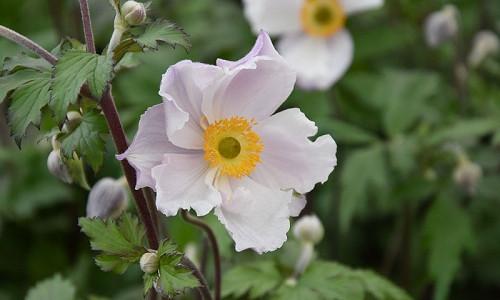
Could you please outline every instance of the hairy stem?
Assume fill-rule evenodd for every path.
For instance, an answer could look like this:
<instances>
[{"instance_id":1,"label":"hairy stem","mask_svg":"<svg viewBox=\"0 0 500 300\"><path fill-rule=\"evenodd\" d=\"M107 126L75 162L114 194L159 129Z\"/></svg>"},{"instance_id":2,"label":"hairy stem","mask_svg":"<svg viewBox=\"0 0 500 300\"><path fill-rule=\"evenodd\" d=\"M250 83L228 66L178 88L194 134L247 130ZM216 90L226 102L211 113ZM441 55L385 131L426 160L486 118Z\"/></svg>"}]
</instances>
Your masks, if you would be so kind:
<instances>
[{"instance_id":1,"label":"hairy stem","mask_svg":"<svg viewBox=\"0 0 500 300\"><path fill-rule=\"evenodd\" d=\"M91 53L96 53L96 51L92 26L90 15L90 13L87 0L79 0L81 14L84 33L86 43L87 51Z\"/></svg>"},{"instance_id":2,"label":"hairy stem","mask_svg":"<svg viewBox=\"0 0 500 300\"><path fill-rule=\"evenodd\" d=\"M57 61L57 57L52 54L33 41L26 37L4 26L0 25L0 36L4 37L21 46L33 52L50 63L54 65Z\"/></svg>"},{"instance_id":3,"label":"hairy stem","mask_svg":"<svg viewBox=\"0 0 500 300\"><path fill-rule=\"evenodd\" d=\"M215 235L209 226L203 222L199 219L189 214L186 210L182 210L181 214L184 219L188 222L198 227L204 231L207 236L211 246L214 259L215 281L215 300L221 300L221 262L219 249L217 241Z\"/></svg>"}]
</instances>

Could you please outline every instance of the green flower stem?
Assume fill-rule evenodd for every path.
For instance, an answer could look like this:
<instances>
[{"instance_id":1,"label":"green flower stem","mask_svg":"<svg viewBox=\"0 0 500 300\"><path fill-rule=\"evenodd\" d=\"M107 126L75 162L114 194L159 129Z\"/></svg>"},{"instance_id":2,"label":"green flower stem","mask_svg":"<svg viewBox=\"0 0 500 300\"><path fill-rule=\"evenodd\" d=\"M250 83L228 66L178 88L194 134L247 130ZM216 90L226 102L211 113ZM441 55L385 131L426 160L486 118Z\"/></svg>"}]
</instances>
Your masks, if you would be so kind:
<instances>
[{"instance_id":1,"label":"green flower stem","mask_svg":"<svg viewBox=\"0 0 500 300\"><path fill-rule=\"evenodd\" d=\"M33 52L50 63L54 65L57 61L57 57L52 54L39 45L33 41L22 35L4 26L0 25L0 36L4 37L19 45L20 45Z\"/></svg>"},{"instance_id":2,"label":"green flower stem","mask_svg":"<svg viewBox=\"0 0 500 300\"><path fill-rule=\"evenodd\" d=\"M214 259L215 281L215 300L221 300L221 264L220 253L219 249L215 235L209 226L197 218L188 213L186 210L182 210L181 213L185 221L190 223L202 229L206 234L210 243L212 250Z\"/></svg>"}]
</instances>

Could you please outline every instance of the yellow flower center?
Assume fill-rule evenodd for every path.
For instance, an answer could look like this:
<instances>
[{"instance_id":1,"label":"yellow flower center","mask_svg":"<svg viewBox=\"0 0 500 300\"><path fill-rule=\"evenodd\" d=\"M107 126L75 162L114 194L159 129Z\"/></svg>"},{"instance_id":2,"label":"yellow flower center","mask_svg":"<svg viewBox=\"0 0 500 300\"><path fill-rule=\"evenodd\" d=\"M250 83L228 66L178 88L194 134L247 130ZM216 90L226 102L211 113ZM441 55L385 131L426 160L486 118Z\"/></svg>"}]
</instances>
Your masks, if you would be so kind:
<instances>
[{"instance_id":1,"label":"yellow flower center","mask_svg":"<svg viewBox=\"0 0 500 300\"><path fill-rule=\"evenodd\" d=\"M242 117L232 117L215 122L207 127L204 134L204 149L205 153L204 157L208 162L211 167L216 167L220 169L222 175L226 175L238 178L249 175L260 161L260 154L263 148L259 135L252 130L252 126L255 122Z\"/></svg>"},{"instance_id":2,"label":"yellow flower center","mask_svg":"<svg viewBox=\"0 0 500 300\"><path fill-rule=\"evenodd\" d=\"M301 12L301 21L305 31L312 36L321 37L327 37L334 34L344 27L346 18L343 8L339 2L339 0L305 0Z\"/></svg>"}]
</instances>

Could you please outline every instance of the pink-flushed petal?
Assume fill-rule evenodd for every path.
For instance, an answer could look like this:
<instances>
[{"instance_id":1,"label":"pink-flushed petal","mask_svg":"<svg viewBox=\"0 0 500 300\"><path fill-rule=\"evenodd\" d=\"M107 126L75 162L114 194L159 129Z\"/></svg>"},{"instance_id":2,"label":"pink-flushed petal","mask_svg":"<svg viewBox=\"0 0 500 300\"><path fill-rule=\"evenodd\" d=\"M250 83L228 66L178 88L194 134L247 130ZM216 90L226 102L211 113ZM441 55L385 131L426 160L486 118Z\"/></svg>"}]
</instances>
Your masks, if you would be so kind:
<instances>
[{"instance_id":1,"label":"pink-flushed petal","mask_svg":"<svg viewBox=\"0 0 500 300\"><path fill-rule=\"evenodd\" d=\"M235 242L235 247L236 251L242 251L246 249L252 249L259 253L267 252L275 250L281 247L287 238L287 233L290 228L289 216L290 216L289 206L292 196L292 191L283 191L270 189L246 177L239 180L233 180L232 184L234 186L232 197L223 201L222 205L215 209L215 213L220 221L226 228Z\"/></svg>"},{"instance_id":2,"label":"pink-flushed petal","mask_svg":"<svg viewBox=\"0 0 500 300\"><path fill-rule=\"evenodd\" d=\"M253 47L249 53L244 57L239 60L235 61L230 61L222 59L217 59L217 66L226 69L230 70L250 62L256 58L256 57L263 56L279 60L284 60L281 56L276 50L269 35L265 31L261 30Z\"/></svg>"},{"instance_id":3,"label":"pink-flushed petal","mask_svg":"<svg viewBox=\"0 0 500 300\"><path fill-rule=\"evenodd\" d=\"M336 152L337 146L330 135L319 136L314 142L309 139L317 133L317 128L297 107L280 112L257 124L254 128L261 138L264 148L261 154L261 161L256 167L250 176L259 183L275 189L293 189L299 193L304 194L312 190L317 183L324 183L336 165Z\"/></svg>"},{"instance_id":4,"label":"pink-flushed petal","mask_svg":"<svg viewBox=\"0 0 500 300\"><path fill-rule=\"evenodd\" d=\"M343 7L345 12L349 15L368 10L376 9L382 7L384 4L384 0L341 0L341 3Z\"/></svg>"},{"instance_id":5,"label":"pink-flushed petal","mask_svg":"<svg viewBox=\"0 0 500 300\"><path fill-rule=\"evenodd\" d=\"M225 74L220 67L200 63L196 63L186 60L171 66L163 76L162 79L159 93L162 97L165 104L166 124L167 135L170 141L177 146L188 149L202 149L203 145L203 130L200 124L204 118L201 109L204 89Z\"/></svg>"},{"instance_id":6,"label":"pink-flushed petal","mask_svg":"<svg viewBox=\"0 0 500 300\"><path fill-rule=\"evenodd\" d=\"M267 31L273 35L277 35L285 33L296 32L301 30L300 13L304 0L243 0L245 16L249 21L254 32L257 33L261 30Z\"/></svg>"},{"instance_id":7,"label":"pink-flushed petal","mask_svg":"<svg viewBox=\"0 0 500 300\"><path fill-rule=\"evenodd\" d=\"M266 33L261 32L254 47L247 56L237 62L219 61L219 65L223 66L225 74L216 84L209 86L206 90L203 101L202 109L210 124L221 119L237 116L258 120L269 117L286 100L293 90L296 78L295 72L289 65L275 50L270 39Z\"/></svg>"},{"instance_id":8,"label":"pink-flushed petal","mask_svg":"<svg viewBox=\"0 0 500 300\"><path fill-rule=\"evenodd\" d=\"M292 201L290 203L289 208L290 212L290 216L294 217L298 217L307 204L306 195L295 193L293 193Z\"/></svg>"},{"instance_id":9,"label":"pink-flushed petal","mask_svg":"<svg viewBox=\"0 0 500 300\"><path fill-rule=\"evenodd\" d=\"M126 158L136 171L137 179L136 189L146 187L155 188L155 182L151 174L151 169L156 166L162 163L164 154L169 153L190 153L194 151L180 148L169 142L166 132L165 121L164 104L159 104L149 108L140 119L137 133L128 149L124 153L117 155L117 159L122 160Z\"/></svg>"},{"instance_id":10,"label":"pink-flushed petal","mask_svg":"<svg viewBox=\"0 0 500 300\"><path fill-rule=\"evenodd\" d=\"M216 206L220 205L221 201L221 195L213 186L215 172L210 170L201 152L197 154L177 154L165 155L162 165L157 166L152 169L152 175L155 180L157 194L156 203L157 209L167 216L171 216L176 215L179 209L194 209L198 216L202 216L207 214Z\"/></svg>"},{"instance_id":11,"label":"pink-flushed petal","mask_svg":"<svg viewBox=\"0 0 500 300\"><path fill-rule=\"evenodd\" d=\"M297 72L297 84L304 89L309 89L324 90L329 88L339 80L345 73L351 64L353 59L354 47L351 35L347 30L342 30L328 39L312 37L302 33L293 35L284 36L280 41L278 45L278 50Z\"/></svg>"}]
</instances>

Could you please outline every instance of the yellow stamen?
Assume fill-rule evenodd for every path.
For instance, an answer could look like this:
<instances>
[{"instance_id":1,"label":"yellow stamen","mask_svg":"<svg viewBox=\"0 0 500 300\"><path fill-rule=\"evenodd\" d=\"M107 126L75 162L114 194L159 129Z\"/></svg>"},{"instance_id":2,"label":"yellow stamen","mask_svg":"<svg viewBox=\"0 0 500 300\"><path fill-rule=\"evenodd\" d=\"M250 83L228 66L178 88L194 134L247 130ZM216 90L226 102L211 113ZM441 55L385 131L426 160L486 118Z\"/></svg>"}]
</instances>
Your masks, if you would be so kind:
<instances>
[{"instance_id":1,"label":"yellow stamen","mask_svg":"<svg viewBox=\"0 0 500 300\"><path fill-rule=\"evenodd\" d=\"M205 131L204 135L205 145L204 143L205 158L211 167L216 167L220 168L221 174L239 178L243 176L249 175L260 161L260 154L263 148L259 135L252 130L252 126L256 122L242 117L233 117L218 121L208 126Z\"/></svg>"},{"instance_id":2,"label":"yellow stamen","mask_svg":"<svg viewBox=\"0 0 500 300\"><path fill-rule=\"evenodd\" d=\"M301 20L304 30L310 35L318 37L327 37L333 35L344 27L346 18L342 5L339 2L339 0L305 0L301 12Z\"/></svg>"}]
</instances>

